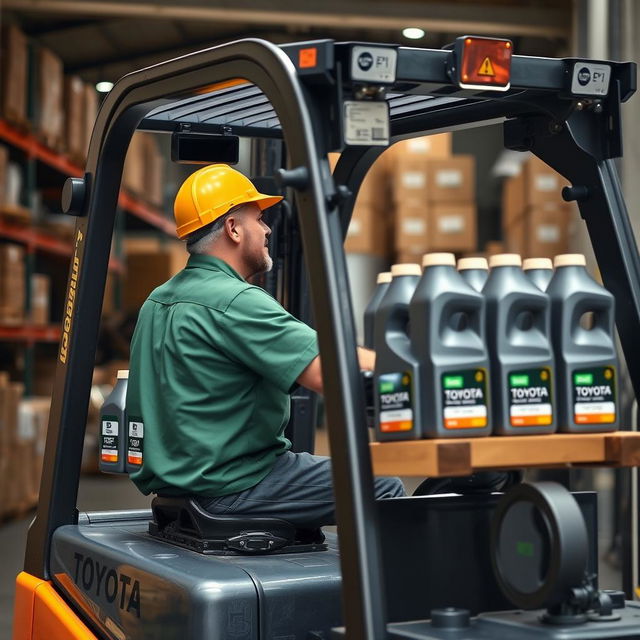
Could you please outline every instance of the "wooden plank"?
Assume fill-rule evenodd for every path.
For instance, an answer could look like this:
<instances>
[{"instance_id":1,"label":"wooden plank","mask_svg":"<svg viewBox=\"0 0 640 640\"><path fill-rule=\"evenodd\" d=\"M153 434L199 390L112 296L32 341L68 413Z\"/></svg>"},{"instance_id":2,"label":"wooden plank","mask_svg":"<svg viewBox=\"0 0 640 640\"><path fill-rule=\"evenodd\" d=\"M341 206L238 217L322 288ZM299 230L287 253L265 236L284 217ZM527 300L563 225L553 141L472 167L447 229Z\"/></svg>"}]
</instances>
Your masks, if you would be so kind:
<instances>
[{"instance_id":1,"label":"wooden plank","mask_svg":"<svg viewBox=\"0 0 640 640\"><path fill-rule=\"evenodd\" d=\"M474 468L493 468L497 466L508 467L551 465L562 465L579 462L605 461L604 434L553 434L545 435L482 438L472 441L472 464Z\"/></svg>"},{"instance_id":2,"label":"wooden plank","mask_svg":"<svg viewBox=\"0 0 640 640\"><path fill-rule=\"evenodd\" d=\"M611 433L557 434L533 436L497 436L467 439L440 439L371 443L370 448L375 475L394 475L428 477L457 476L488 469L504 469L534 467L564 467L574 465L607 466L640 466L640 433L627 431Z\"/></svg>"}]
</instances>

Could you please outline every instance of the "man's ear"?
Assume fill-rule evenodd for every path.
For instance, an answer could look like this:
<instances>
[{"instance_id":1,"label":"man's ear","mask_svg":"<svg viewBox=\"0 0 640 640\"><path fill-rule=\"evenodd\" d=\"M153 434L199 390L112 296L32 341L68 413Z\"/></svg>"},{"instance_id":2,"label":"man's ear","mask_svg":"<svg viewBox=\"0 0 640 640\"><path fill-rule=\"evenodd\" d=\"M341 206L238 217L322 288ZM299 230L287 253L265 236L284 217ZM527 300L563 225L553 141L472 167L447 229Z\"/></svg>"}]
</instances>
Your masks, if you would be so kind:
<instances>
[{"instance_id":1,"label":"man's ear","mask_svg":"<svg viewBox=\"0 0 640 640\"><path fill-rule=\"evenodd\" d=\"M234 215L228 216L225 221L225 231L230 240L236 244L240 242L241 236L241 229L239 224L239 218Z\"/></svg>"}]
</instances>

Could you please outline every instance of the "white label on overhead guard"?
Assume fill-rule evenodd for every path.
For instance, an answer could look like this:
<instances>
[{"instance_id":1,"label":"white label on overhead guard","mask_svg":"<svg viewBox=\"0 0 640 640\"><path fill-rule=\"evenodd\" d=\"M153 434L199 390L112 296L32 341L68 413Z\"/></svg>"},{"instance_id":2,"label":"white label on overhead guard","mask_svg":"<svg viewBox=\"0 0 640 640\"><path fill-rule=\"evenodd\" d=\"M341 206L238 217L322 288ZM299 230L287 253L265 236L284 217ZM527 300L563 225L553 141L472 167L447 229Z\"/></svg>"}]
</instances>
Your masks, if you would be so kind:
<instances>
[{"instance_id":1,"label":"white label on overhead guard","mask_svg":"<svg viewBox=\"0 0 640 640\"><path fill-rule=\"evenodd\" d=\"M389 146L389 110L387 101L345 101L344 106L344 143L349 145Z\"/></svg>"},{"instance_id":2,"label":"white label on overhead guard","mask_svg":"<svg viewBox=\"0 0 640 640\"><path fill-rule=\"evenodd\" d=\"M559 190L558 176L551 174L542 174L535 177L535 190L543 192L550 192L554 191Z\"/></svg>"},{"instance_id":3,"label":"white label on overhead guard","mask_svg":"<svg viewBox=\"0 0 640 640\"><path fill-rule=\"evenodd\" d=\"M426 183L426 176L424 173L416 171L406 171L401 174L401 181L403 186L410 189L421 189L425 187Z\"/></svg>"},{"instance_id":4,"label":"white label on overhead guard","mask_svg":"<svg viewBox=\"0 0 640 640\"><path fill-rule=\"evenodd\" d=\"M394 83L396 78L397 54L397 50L393 48L386 48L366 46L354 46L352 50L351 63L351 77L353 81L361 81L374 84L379 83Z\"/></svg>"},{"instance_id":5,"label":"white label on overhead guard","mask_svg":"<svg viewBox=\"0 0 640 640\"><path fill-rule=\"evenodd\" d=\"M584 62L577 62L574 64L571 88L571 92L577 95L600 96L607 96L611 73L611 68L607 65Z\"/></svg>"},{"instance_id":6,"label":"white label on overhead guard","mask_svg":"<svg viewBox=\"0 0 640 640\"><path fill-rule=\"evenodd\" d=\"M560 238L560 230L559 226L550 224L542 225L538 225L537 232L537 237L538 241L542 242L551 243L555 243L559 242Z\"/></svg>"},{"instance_id":7,"label":"white label on overhead guard","mask_svg":"<svg viewBox=\"0 0 640 640\"><path fill-rule=\"evenodd\" d=\"M438 228L441 233L458 233L464 230L464 217L461 215L449 215L445 216L438 217Z\"/></svg>"},{"instance_id":8,"label":"white label on overhead guard","mask_svg":"<svg viewBox=\"0 0 640 640\"><path fill-rule=\"evenodd\" d=\"M438 187L451 188L455 188L461 186L463 181L462 171L455 169L444 169L436 172L436 184Z\"/></svg>"}]
</instances>

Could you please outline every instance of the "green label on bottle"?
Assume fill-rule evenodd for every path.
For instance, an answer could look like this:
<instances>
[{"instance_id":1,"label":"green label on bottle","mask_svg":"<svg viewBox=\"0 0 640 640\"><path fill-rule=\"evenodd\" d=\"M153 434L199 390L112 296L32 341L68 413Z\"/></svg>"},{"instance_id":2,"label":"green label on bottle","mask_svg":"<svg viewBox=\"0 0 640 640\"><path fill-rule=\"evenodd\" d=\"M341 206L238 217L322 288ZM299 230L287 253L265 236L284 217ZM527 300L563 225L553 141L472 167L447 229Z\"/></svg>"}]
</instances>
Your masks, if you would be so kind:
<instances>
[{"instance_id":1,"label":"green label on bottle","mask_svg":"<svg viewBox=\"0 0 640 640\"><path fill-rule=\"evenodd\" d=\"M551 394L551 369L547 367L512 372L508 376L509 385L510 419L511 426L537 426L550 425L553 420L553 412Z\"/></svg>"},{"instance_id":2,"label":"green label on bottle","mask_svg":"<svg viewBox=\"0 0 640 640\"><path fill-rule=\"evenodd\" d=\"M574 422L579 425L594 424L610 424L616 421L616 375L614 365L584 370L573 370L573 388Z\"/></svg>"},{"instance_id":3,"label":"green label on bottle","mask_svg":"<svg viewBox=\"0 0 640 640\"><path fill-rule=\"evenodd\" d=\"M410 431L413 427L413 412L411 376L410 372L382 374L378 376L377 385L379 413L379 424L381 432L401 432Z\"/></svg>"},{"instance_id":4,"label":"green label on bottle","mask_svg":"<svg viewBox=\"0 0 640 640\"><path fill-rule=\"evenodd\" d=\"M442 375L442 388L443 424L446 429L458 429L481 428L486 427L488 418L487 412L486 385L486 369L478 368L447 373Z\"/></svg>"}]
</instances>

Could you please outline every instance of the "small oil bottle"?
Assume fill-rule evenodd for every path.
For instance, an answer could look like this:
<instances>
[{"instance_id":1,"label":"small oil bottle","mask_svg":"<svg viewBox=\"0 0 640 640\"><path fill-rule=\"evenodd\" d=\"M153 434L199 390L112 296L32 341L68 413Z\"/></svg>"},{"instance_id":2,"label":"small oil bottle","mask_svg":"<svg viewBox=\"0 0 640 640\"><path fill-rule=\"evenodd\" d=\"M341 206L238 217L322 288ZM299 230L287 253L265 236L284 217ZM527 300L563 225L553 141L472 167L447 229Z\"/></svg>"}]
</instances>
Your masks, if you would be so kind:
<instances>
[{"instance_id":1,"label":"small oil bottle","mask_svg":"<svg viewBox=\"0 0 640 640\"><path fill-rule=\"evenodd\" d=\"M531 258L523 260L523 270L526 276L542 291L546 291L549 284L553 276L553 265L551 260L547 258Z\"/></svg>"},{"instance_id":2,"label":"small oil bottle","mask_svg":"<svg viewBox=\"0 0 640 640\"><path fill-rule=\"evenodd\" d=\"M374 329L375 315L378 307L391 282L391 272L382 272L378 274L376 287L370 300L364 312L364 348L373 349L374 343Z\"/></svg>"},{"instance_id":3,"label":"small oil bottle","mask_svg":"<svg viewBox=\"0 0 640 640\"><path fill-rule=\"evenodd\" d=\"M391 267L392 280L378 307L375 320L374 345L376 356L374 375L375 428L377 440L382 441L421 438L421 431L418 422L420 414L420 406L418 361L412 352L409 335L409 304L422 272L419 264L396 264Z\"/></svg>"},{"instance_id":4,"label":"small oil bottle","mask_svg":"<svg viewBox=\"0 0 640 640\"><path fill-rule=\"evenodd\" d=\"M489 272L488 262L484 257L470 257L468 258L460 258L457 263L457 267L458 271L464 280L476 291L481 292L488 278Z\"/></svg>"},{"instance_id":5,"label":"small oil bottle","mask_svg":"<svg viewBox=\"0 0 640 640\"><path fill-rule=\"evenodd\" d=\"M127 426L126 409L126 398L128 378L128 370L118 370L116 383L112 391L105 400L100 412L99 463L100 471L108 473L125 473L126 431Z\"/></svg>"}]
</instances>

